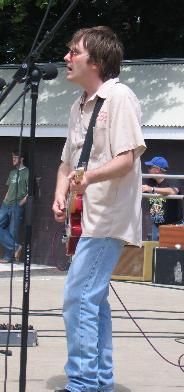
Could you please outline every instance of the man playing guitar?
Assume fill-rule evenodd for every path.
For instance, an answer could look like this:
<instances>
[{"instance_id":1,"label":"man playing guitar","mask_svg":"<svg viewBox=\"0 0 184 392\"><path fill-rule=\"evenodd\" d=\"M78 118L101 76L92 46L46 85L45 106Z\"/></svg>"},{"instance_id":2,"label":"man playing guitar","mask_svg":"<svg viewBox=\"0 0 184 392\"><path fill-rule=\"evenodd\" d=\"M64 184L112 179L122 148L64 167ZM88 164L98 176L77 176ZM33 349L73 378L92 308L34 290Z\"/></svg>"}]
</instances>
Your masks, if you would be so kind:
<instances>
[{"instance_id":1,"label":"man playing guitar","mask_svg":"<svg viewBox=\"0 0 184 392\"><path fill-rule=\"evenodd\" d=\"M112 273L119 259L125 243L141 246L142 234L141 230L142 222L141 216L142 182L140 155L146 150L140 124L140 106L135 94L126 86L119 82L120 65L123 55L122 46L114 32L108 27L98 26L77 31L69 44L69 50L64 59L67 67L67 80L79 84L84 90L82 97L76 100L72 107L69 122L68 135L62 155L62 163L59 167L53 209L55 219L59 222L65 221L66 205L68 191L82 195L83 202L82 221L82 231L67 277L65 285L63 313L66 329L68 353L68 359L65 369L68 378L68 382L64 390L75 392L83 391L90 392L104 391L113 392L112 338L111 313L108 301L109 285ZM98 97L104 98L104 102L99 112L93 132L93 143L87 168L81 181L76 182L76 169L91 116ZM63 391L61 387L56 391Z\"/></svg>"}]
</instances>

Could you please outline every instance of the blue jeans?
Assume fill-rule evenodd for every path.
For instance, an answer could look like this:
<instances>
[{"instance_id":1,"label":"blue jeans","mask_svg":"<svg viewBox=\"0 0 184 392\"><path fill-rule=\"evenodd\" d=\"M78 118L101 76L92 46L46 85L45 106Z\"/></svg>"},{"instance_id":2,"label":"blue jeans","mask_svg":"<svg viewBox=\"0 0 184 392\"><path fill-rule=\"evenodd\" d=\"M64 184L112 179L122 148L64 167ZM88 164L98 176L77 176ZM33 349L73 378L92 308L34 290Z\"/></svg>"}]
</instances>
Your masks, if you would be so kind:
<instances>
[{"instance_id":1,"label":"blue jeans","mask_svg":"<svg viewBox=\"0 0 184 392\"><path fill-rule=\"evenodd\" d=\"M68 360L65 369L69 381L65 388L71 391L76 392L81 391L94 392L98 390L113 391L112 345L112 328L110 307L107 299L109 292L109 284L112 273L118 261L123 249L124 244L121 240L109 238L89 238L85 237L80 239L69 270L65 286L64 297L63 314L66 330L68 353Z\"/></svg>"},{"instance_id":2,"label":"blue jeans","mask_svg":"<svg viewBox=\"0 0 184 392\"><path fill-rule=\"evenodd\" d=\"M5 248L5 252L3 256L3 259L10 261L14 256L15 251L16 251L19 246L19 233L20 225L23 219L24 207L25 206L19 206L19 204L7 205L3 203L0 209L0 244Z\"/></svg>"},{"instance_id":3,"label":"blue jeans","mask_svg":"<svg viewBox=\"0 0 184 392\"><path fill-rule=\"evenodd\" d=\"M154 223L152 223L152 241L158 241L159 239L159 226Z\"/></svg>"}]
</instances>

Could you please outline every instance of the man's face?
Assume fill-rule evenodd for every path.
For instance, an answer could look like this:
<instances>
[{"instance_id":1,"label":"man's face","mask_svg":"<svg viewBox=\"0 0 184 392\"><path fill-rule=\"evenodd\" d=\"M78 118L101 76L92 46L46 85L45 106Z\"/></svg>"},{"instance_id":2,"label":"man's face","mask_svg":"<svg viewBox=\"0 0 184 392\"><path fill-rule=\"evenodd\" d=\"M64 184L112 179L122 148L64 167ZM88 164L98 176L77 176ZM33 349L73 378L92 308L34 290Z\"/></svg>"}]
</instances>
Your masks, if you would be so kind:
<instances>
[{"instance_id":1,"label":"man's face","mask_svg":"<svg viewBox=\"0 0 184 392\"><path fill-rule=\"evenodd\" d=\"M14 166L15 167L19 166L20 163L22 163L23 158L19 158L19 156L12 154L13 167Z\"/></svg>"},{"instance_id":2,"label":"man's face","mask_svg":"<svg viewBox=\"0 0 184 392\"><path fill-rule=\"evenodd\" d=\"M81 86L85 85L85 82L90 80L90 75L97 69L96 65L92 63L88 63L89 58L89 54L87 50L84 48L83 44L83 40L81 39L75 47L71 47L69 51L65 56L64 59L67 64L67 79L73 82L80 84Z\"/></svg>"},{"instance_id":3,"label":"man's face","mask_svg":"<svg viewBox=\"0 0 184 392\"><path fill-rule=\"evenodd\" d=\"M148 172L151 174L161 174L161 170L160 167L156 166L148 166Z\"/></svg>"}]
</instances>

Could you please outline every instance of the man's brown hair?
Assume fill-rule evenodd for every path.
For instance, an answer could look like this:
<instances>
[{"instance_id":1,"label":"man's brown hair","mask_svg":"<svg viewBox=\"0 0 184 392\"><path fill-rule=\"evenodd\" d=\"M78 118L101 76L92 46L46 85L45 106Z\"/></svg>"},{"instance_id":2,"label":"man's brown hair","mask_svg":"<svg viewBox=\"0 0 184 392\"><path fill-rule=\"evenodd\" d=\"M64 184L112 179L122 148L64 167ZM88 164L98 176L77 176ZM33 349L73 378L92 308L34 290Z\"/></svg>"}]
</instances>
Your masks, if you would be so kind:
<instances>
[{"instance_id":1,"label":"man's brown hair","mask_svg":"<svg viewBox=\"0 0 184 392\"><path fill-rule=\"evenodd\" d=\"M120 64L123 58L123 46L119 40L116 34L109 27L105 26L99 26L95 27L89 28L84 28L77 31L73 36L71 40L68 45L70 48L74 48L82 38L83 40L83 45L85 49L89 52L89 62L94 63L99 66L99 75L102 80L105 81L111 78L114 78L118 76L120 72Z\"/></svg>"}]
</instances>

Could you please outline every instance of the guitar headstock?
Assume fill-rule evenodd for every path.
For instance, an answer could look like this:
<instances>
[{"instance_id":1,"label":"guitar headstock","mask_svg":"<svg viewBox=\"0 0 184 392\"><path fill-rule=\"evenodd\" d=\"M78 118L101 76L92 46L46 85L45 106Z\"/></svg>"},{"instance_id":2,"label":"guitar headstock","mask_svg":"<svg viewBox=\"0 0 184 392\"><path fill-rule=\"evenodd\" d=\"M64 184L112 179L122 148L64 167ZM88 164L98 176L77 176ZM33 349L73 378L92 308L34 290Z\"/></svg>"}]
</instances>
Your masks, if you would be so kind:
<instances>
[{"instance_id":1,"label":"guitar headstock","mask_svg":"<svg viewBox=\"0 0 184 392\"><path fill-rule=\"evenodd\" d=\"M76 183L80 183L82 181L85 169L84 167L80 167L76 169L75 170L75 181Z\"/></svg>"}]
</instances>

